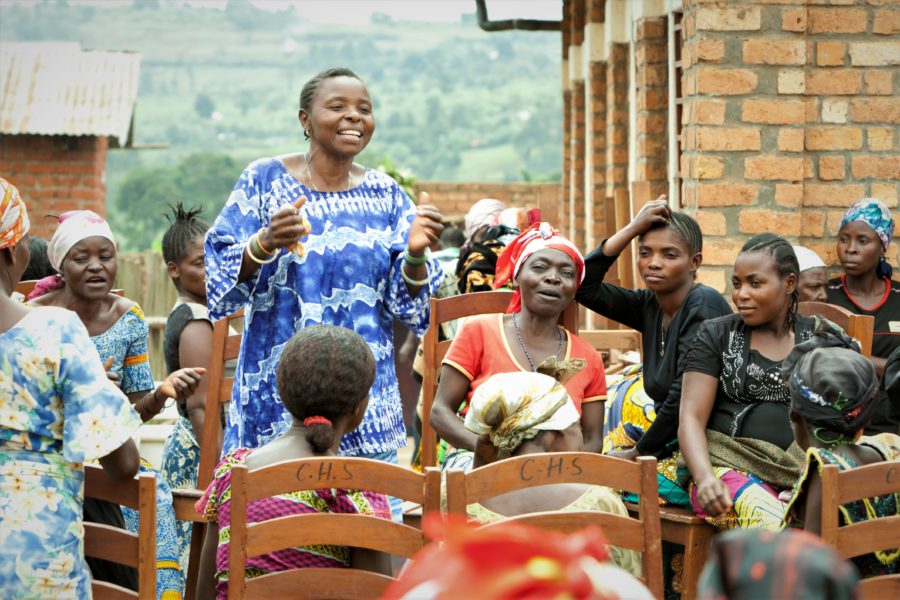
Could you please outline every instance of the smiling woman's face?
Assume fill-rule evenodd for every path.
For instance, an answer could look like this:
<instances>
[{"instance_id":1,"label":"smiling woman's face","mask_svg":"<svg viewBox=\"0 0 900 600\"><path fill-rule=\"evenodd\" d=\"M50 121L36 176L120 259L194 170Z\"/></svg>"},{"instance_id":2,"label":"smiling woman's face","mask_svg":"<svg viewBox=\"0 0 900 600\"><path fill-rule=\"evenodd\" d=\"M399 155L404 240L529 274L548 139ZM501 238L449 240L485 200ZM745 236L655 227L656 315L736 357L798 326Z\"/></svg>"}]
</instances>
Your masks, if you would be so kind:
<instances>
[{"instance_id":1,"label":"smiling woman's face","mask_svg":"<svg viewBox=\"0 0 900 600\"><path fill-rule=\"evenodd\" d=\"M578 287L578 275L575 263L565 252L553 249L545 249L537 252L526 260L520 269L516 280L520 289L523 305L533 314L557 318L573 299Z\"/></svg>"},{"instance_id":2,"label":"smiling woman's face","mask_svg":"<svg viewBox=\"0 0 900 600\"><path fill-rule=\"evenodd\" d=\"M115 245L108 239L98 236L94 236L82 240L70 249L62 262L61 269L66 287L73 296L86 300L100 300L108 294L114 285L117 269L116 252Z\"/></svg>"}]
</instances>

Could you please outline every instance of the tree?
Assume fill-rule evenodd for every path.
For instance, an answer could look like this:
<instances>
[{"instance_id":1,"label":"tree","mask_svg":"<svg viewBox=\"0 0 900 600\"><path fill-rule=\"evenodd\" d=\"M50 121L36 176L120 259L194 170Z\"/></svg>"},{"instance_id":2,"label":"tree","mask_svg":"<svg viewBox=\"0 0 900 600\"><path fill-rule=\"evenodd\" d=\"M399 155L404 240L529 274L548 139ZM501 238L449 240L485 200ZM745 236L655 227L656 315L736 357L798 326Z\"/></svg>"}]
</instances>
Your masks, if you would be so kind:
<instances>
[{"instance_id":1,"label":"tree","mask_svg":"<svg viewBox=\"0 0 900 600\"><path fill-rule=\"evenodd\" d=\"M215 110L215 105L212 99L204 93L200 93L196 97L194 105L195 111L200 117L209 118Z\"/></svg>"}]
</instances>

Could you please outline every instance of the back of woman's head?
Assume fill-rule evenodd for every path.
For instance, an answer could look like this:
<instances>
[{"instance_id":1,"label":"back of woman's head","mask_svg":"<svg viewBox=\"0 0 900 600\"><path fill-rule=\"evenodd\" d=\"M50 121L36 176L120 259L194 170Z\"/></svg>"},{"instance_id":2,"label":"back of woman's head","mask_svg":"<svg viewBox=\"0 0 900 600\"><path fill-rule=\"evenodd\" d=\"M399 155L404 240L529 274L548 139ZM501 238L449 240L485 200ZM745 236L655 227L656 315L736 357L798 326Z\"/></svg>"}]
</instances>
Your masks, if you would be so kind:
<instances>
[{"instance_id":1,"label":"back of woman's head","mask_svg":"<svg viewBox=\"0 0 900 600\"><path fill-rule=\"evenodd\" d=\"M326 80L337 77L349 77L357 79L361 81L360 77L354 73L351 69L344 67L335 67L319 72L306 82L301 91L299 102L300 109L307 112L310 112L315 95L320 85Z\"/></svg>"},{"instance_id":2,"label":"back of woman's head","mask_svg":"<svg viewBox=\"0 0 900 600\"><path fill-rule=\"evenodd\" d=\"M171 224L164 234L162 240L162 248L163 258L167 263L171 262L178 263L183 257L191 241L198 237L204 237L210 226L198 216L203 211L198 206L187 211L180 201L174 205L170 205L172 215L165 215Z\"/></svg>"},{"instance_id":3,"label":"back of woman's head","mask_svg":"<svg viewBox=\"0 0 900 600\"><path fill-rule=\"evenodd\" d=\"M286 408L297 421L304 422L307 429L307 439L314 451L321 453L334 446L336 432L332 424L341 417L355 413L367 395L374 379L375 359L364 339L352 330L330 325L315 325L300 330L286 343L278 365L276 383L279 394Z\"/></svg>"},{"instance_id":4,"label":"back of woman's head","mask_svg":"<svg viewBox=\"0 0 900 600\"><path fill-rule=\"evenodd\" d=\"M788 382L791 395L791 410L805 420L813 437L823 444L829 445L852 442L854 437L870 420L876 407L878 380L874 367L869 359L859 354L856 341L844 335L820 327L812 338L796 346L782 364L782 375Z\"/></svg>"},{"instance_id":5,"label":"back of woman's head","mask_svg":"<svg viewBox=\"0 0 900 600\"><path fill-rule=\"evenodd\" d=\"M668 222L657 224L650 228L650 231L663 228L667 228L678 236L684 243L688 249L691 257L702 251L703 238L702 232L698 224L692 217L687 214L682 212L672 211L669 218Z\"/></svg>"}]
</instances>

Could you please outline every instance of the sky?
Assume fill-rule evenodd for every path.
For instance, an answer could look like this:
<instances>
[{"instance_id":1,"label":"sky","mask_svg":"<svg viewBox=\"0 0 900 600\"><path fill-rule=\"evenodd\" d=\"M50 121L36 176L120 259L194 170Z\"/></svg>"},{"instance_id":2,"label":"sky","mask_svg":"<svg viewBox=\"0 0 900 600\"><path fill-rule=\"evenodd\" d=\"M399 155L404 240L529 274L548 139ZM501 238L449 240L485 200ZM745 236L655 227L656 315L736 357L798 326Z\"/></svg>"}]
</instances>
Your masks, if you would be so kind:
<instances>
[{"instance_id":1,"label":"sky","mask_svg":"<svg viewBox=\"0 0 900 600\"><path fill-rule=\"evenodd\" d=\"M250 2L260 9L277 10L287 5L295 5L298 14L303 14L308 21L320 23L357 24L368 23L373 13L384 13L398 20L455 22L459 20L462 14L475 14L475 0L162 0L173 5L185 4L222 10L229 1ZM557 20L561 18L562 0L486 0L489 19L523 18ZM79 4L97 7L128 6L136 2L157 0L69 0L69 4ZM0 4L33 4L42 0L0 0Z\"/></svg>"}]
</instances>

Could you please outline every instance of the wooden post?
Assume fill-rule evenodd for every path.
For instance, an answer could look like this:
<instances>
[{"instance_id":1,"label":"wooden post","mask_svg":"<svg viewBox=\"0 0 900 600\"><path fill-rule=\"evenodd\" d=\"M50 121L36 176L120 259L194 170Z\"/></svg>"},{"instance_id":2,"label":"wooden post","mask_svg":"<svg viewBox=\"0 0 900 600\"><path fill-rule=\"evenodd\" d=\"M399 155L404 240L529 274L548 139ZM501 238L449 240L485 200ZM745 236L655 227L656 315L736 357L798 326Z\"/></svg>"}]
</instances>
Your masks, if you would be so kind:
<instances>
[{"instance_id":1,"label":"wooden post","mask_svg":"<svg viewBox=\"0 0 900 600\"><path fill-rule=\"evenodd\" d=\"M622 287L630 289L634 288L634 278L633 253L630 243L621 253L616 263L619 281L618 285ZM622 229L631 221L631 214L628 190L621 188L615 190L614 200L615 210L615 226L617 232Z\"/></svg>"}]
</instances>

